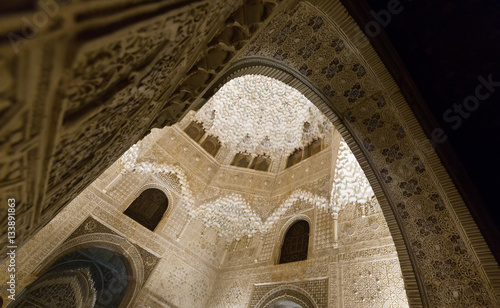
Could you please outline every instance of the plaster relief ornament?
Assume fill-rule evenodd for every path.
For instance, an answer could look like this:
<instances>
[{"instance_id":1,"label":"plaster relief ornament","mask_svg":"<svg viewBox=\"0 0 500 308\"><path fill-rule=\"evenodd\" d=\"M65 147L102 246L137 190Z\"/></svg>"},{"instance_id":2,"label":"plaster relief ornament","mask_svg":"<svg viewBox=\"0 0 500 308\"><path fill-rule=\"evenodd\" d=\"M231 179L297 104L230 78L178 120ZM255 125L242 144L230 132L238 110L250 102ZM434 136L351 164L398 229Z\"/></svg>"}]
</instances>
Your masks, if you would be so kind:
<instances>
[{"instance_id":1,"label":"plaster relief ornament","mask_svg":"<svg viewBox=\"0 0 500 308\"><path fill-rule=\"evenodd\" d=\"M193 194L189 186L189 182L183 169L178 166L159 162L157 161L142 161L141 159L151 147L153 143L151 134L147 137L135 144L120 157L120 162L122 165L124 171L141 173L146 174L156 174L175 175L178 179L181 190L181 195L186 205L187 209L191 211L194 207L194 199Z\"/></svg>"},{"instance_id":2,"label":"plaster relief ornament","mask_svg":"<svg viewBox=\"0 0 500 308\"><path fill-rule=\"evenodd\" d=\"M216 199L201 205L193 212L192 216L200 218L206 227L211 227L217 230L219 236L223 237L230 241L234 240L238 240L246 236L251 237L257 233L265 233L271 230L276 222L280 220L289 208L299 201L305 202L322 210L328 210L328 201L327 199L302 189L299 189L292 192L273 212L264 222L251 207L248 201L241 195L233 193Z\"/></svg>"},{"instance_id":3,"label":"plaster relief ornament","mask_svg":"<svg viewBox=\"0 0 500 308\"><path fill-rule=\"evenodd\" d=\"M194 116L194 120L201 122L208 133L218 137L226 146L238 151L278 158L288 157L296 148L303 148L318 138L331 139L334 127L330 121L308 100L298 91L275 79L257 75L247 75L228 81ZM120 159L124 171L131 172L174 175L178 178L181 188L181 193L190 216L199 218L206 226L217 230L217 234L229 241L268 232L296 202L305 202L319 209L333 213L337 212L349 203L365 204L373 198L374 193L363 171L345 141L341 140L335 168L331 196L326 198L303 189L297 189L291 192L285 200L278 205L267 219L258 216L243 195L238 194L220 195L208 202L200 205L195 200L185 173L179 166L158 161L150 155L151 149L161 136L160 134L151 134L130 148Z\"/></svg>"},{"instance_id":4,"label":"plaster relief ornament","mask_svg":"<svg viewBox=\"0 0 500 308\"><path fill-rule=\"evenodd\" d=\"M341 209L345 208L346 204L352 203L365 204L371 200L374 196L373 190L361 167L345 141L341 139L340 145L336 161L332 191L331 196L330 207L337 212Z\"/></svg>"},{"instance_id":5,"label":"plaster relief ornament","mask_svg":"<svg viewBox=\"0 0 500 308\"><path fill-rule=\"evenodd\" d=\"M297 90L276 79L259 75L246 75L231 80L218 90L204 106L195 115L195 121L200 122L209 135L217 136L222 144L228 146L231 150L249 153L255 155L265 155L274 159L288 156L296 149L305 147L317 138L324 138L332 133L333 125L322 113L319 109Z\"/></svg>"},{"instance_id":6,"label":"plaster relief ornament","mask_svg":"<svg viewBox=\"0 0 500 308\"><path fill-rule=\"evenodd\" d=\"M261 219L257 216L248 203L241 195L234 193L202 205L195 211L195 216L199 217L207 227L211 227L217 230L219 236L238 240L245 236L249 236L250 237L256 233L261 231L262 227Z\"/></svg>"}]
</instances>

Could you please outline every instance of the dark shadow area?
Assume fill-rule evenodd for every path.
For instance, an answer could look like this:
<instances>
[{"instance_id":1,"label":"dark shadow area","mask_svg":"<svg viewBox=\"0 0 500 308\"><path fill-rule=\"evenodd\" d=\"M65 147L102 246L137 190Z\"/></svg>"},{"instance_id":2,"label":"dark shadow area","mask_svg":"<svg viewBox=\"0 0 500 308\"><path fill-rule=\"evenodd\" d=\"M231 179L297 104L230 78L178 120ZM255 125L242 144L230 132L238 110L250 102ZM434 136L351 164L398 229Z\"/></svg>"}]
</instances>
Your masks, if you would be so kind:
<instances>
[{"instance_id":1,"label":"dark shadow area","mask_svg":"<svg viewBox=\"0 0 500 308\"><path fill-rule=\"evenodd\" d=\"M401 0L364 0L352 2L343 0L344 4L366 34L371 26L370 42L380 56L398 85L423 128L462 196L497 260L500 261L500 209L497 204L497 176L500 172L500 162L497 158L497 144L500 140L500 62L498 58L500 51L500 2L491 0L441 1L421 0L417 1ZM377 35L375 22L381 30Z\"/></svg>"},{"instance_id":2,"label":"dark shadow area","mask_svg":"<svg viewBox=\"0 0 500 308\"><path fill-rule=\"evenodd\" d=\"M118 308L123 299L127 288L127 271L124 263L118 254L104 248L86 248L65 255L58 260L44 273L36 280L21 292L8 307L49 307L79 307L79 303L95 302L94 308Z\"/></svg>"}]
</instances>

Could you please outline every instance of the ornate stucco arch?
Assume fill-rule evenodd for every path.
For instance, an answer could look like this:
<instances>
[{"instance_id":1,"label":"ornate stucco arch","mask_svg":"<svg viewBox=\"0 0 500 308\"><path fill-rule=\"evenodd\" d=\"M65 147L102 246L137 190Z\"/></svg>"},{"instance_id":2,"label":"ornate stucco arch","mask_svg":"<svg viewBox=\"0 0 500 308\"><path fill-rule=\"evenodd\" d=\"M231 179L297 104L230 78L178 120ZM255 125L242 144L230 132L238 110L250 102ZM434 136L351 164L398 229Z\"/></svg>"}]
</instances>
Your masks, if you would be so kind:
<instances>
[{"instance_id":1,"label":"ornate stucco arch","mask_svg":"<svg viewBox=\"0 0 500 308\"><path fill-rule=\"evenodd\" d=\"M278 79L299 90L329 118L346 141L362 167L379 201L397 249L410 305L415 306L432 306L475 305L479 302L489 306L497 304L500 286L495 279L499 272L494 260L463 202L425 136L417 121L393 80L372 48L357 37L357 26L347 14L339 2L316 1L314 5L308 2L301 2L294 8L275 17L223 71L192 106L197 109L230 79L249 74L259 74ZM402 154L402 159L387 164L383 149L395 149ZM445 275L435 276L435 270L444 271Z\"/></svg>"},{"instance_id":2,"label":"ornate stucco arch","mask_svg":"<svg viewBox=\"0 0 500 308\"><path fill-rule=\"evenodd\" d=\"M311 82L294 69L286 66L274 60L260 57L251 57L234 62L221 78L216 81L205 93L202 102L206 102L218 89L230 80L248 74L259 74L274 78L286 83L300 91L327 116L341 134L353 152L370 182L382 208L396 246L409 299L412 290L408 287L414 285L416 293L415 303L422 305L420 299L419 291L417 287L417 276L414 271L403 236L381 185L372 169L370 164L349 129L334 111L336 109L321 92L317 90ZM272 257L274 263L279 257L279 251L282 238L288 227L298 219L304 219L309 222L312 227L309 217L301 215L291 218L280 230L280 236L275 242Z\"/></svg>"},{"instance_id":3,"label":"ornate stucco arch","mask_svg":"<svg viewBox=\"0 0 500 308\"><path fill-rule=\"evenodd\" d=\"M120 255L127 271L128 278L126 291L119 308L133 307L133 301L137 296L144 282L144 267L140 253L135 246L121 236L107 233L92 233L79 236L67 241L61 245L34 270L34 275L35 279L47 271L53 263L65 255L78 250L86 248L104 248L115 252Z\"/></svg>"},{"instance_id":4,"label":"ornate stucco arch","mask_svg":"<svg viewBox=\"0 0 500 308\"><path fill-rule=\"evenodd\" d=\"M285 284L275 288L270 291L262 297L259 301L254 307L257 308L271 308L273 303L282 300L290 300L295 302L299 304L305 308L318 308L318 306L310 294L306 291L298 287L293 285L289 285Z\"/></svg>"}]
</instances>

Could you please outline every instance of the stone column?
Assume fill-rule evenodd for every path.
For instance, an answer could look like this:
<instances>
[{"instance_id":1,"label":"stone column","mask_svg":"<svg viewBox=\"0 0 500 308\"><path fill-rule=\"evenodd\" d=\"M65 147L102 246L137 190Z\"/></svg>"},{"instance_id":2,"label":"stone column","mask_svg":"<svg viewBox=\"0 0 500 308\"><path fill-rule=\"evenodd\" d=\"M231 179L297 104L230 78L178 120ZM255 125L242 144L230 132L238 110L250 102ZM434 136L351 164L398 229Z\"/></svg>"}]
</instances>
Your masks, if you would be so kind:
<instances>
[{"instance_id":1,"label":"stone column","mask_svg":"<svg viewBox=\"0 0 500 308\"><path fill-rule=\"evenodd\" d=\"M191 222L192 218L192 216L190 215L188 215L188 218L182 229L177 236L176 240L179 241L181 236L182 236L190 222Z\"/></svg>"},{"instance_id":2,"label":"stone column","mask_svg":"<svg viewBox=\"0 0 500 308\"><path fill-rule=\"evenodd\" d=\"M103 192L106 193L110 190L113 189L116 184L121 177L126 174L127 171L124 169L103 189Z\"/></svg>"},{"instance_id":3,"label":"stone column","mask_svg":"<svg viewBox=\"0 0 500 308\"><path fill-rule=\"evenodd\" d=\"M227 254L228 253L230 244L228 243L226 243L223 255L221 259L219 264L219 268L221 268L225 261Z\"/></svg>"},{"instance_id":4,"label":"stone column","mask_svg":"<svg viewBox=\"0 0 500 308\"><path fill-rule=\"evenodd\" d=\"M335 248L338 247L338 214L339 213L336 212L332 213L333 221L333 245Z\"/></svg>"}]
</instances>

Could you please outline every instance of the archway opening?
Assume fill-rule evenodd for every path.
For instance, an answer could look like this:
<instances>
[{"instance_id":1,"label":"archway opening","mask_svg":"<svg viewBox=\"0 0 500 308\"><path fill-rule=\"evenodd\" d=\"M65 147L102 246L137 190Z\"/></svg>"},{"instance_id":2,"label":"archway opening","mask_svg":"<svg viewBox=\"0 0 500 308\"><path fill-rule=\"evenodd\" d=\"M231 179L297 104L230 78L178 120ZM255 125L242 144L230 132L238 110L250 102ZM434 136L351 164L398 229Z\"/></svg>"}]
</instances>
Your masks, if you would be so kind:
<instances>
[{"instance_id":1,"label":"archway opening","mask_svg":"<svg viewBox=\"0 0 500 308\"><path fill-rule=\"evenodd\" d=\"M306 308L293 301L289 300L280 300L272 304L272 306L268 308Z\"/></svg>"},{"instance_id":2,"label":"archway opening","mask_svg":"<svg viewBox=\"0 0 500 308\"><path fill-rule=\"evenodd\" d=\"M110 250L103 248L90 247L71 252L63 256L56 261L37 279L25 288L8 307L26 307L23 305L39 305L43 307L53 307L84 308L88 307L99 308L118 308L122 302L128 285L127 271L124 262L118 254Z\"/></svg>"},{"instance_id":3,"label":"archway opening","mask_svg":"<svg viewBox=\"0 0 500 308\"><path fill-rule=\"evenodd\" d=\"M400 230L392 224L391 230L384 219L388 217L394 222L394 214L372 169L357 141L336 114L334 108L328 105L329 101L295 72L286 72L275 67L250 67L245 67L238 71L237 66L210 89L205 96L206 102L193 117L203 124L207 131L215 134L225 125L232 127L241 123L242 127L253 128L260 133L258 120L271 123L269 130L274 123L272 119L268 120L266 116L280 113L264 112L279 105L280 101L269 99L266 107L260 108L258 103L245 104L245 95L238 96L237 91L231 92L226 89L241 86L258 101L263 94L258 92L253 85L263 83L262 92L266 93L270 87L266 87L266 77L274 80L268 84L279 81L291 88L290 92L298 89L312 107L308 109L311 114L320 113L313 117L316 121L310 121L299 116L294 116L295 124L299 121L302 126L296 137L288 133L293 130L283 130L285 137L285 145L291 144L296 140L305 140L304 135L318 128L322 132L327 131L325 123L329 123L337 134L336 143L332 143L329 134L312 136L307 142L306 146L292 146L286 149L286 156L279 168L271 169L279 172L288 170L305 178L308 174L299 172L316 155L333 144L335 161L330 180L332 184L328 202L324 205L312 198L305 199L326 210L333 216L333 247L355 245L352 243L371 240L376 241L372 234L383 234L383 237L393 236L397 239L401 238ZM380 294L385 292L394 294L399 306L407 306L408 302L399 262L392 254L393 262L384 264L396 279L387 281L387 285L376 290ZM240 158L262 148L270 134L255 136L244 130L242 134L235 134L233 144L247 146L233 158L233 164ZM285 235L278 260L278 264L292 262L307 259L307 245L297 245L297 241L290 241L293 245L286 245L287 240ZM369 285L372 281L360 272L362 267L350 266L351 284L359 284L357 276L362 277L363 283ZM287 259L286 247L292 247L301 248L301 257ZM364 301L369 292L362 289L351 299L353 303ZM383 274L383 270L367 276L378 282ZM398 251L402 249L404 259L408 257L404 243L399 241ZM247 115L254 115L257 120L248 124L243 118ZM405 274L408 281L416 279L410 268ZM371 296L370 301L390 302L378 296ZM278 155L271 155L273 163L283 158ZM357 227L369 225L371 230L360 231ZM230 120L234 113L240 112L243 116L236 116L239 120ZM247 72L264 73L263 75L247 75ZM315 243L330 235L320 235L320 239L315 239ZM370 265L363 265L364 269L371 273ZM377 198L381 199L384 204L382 209ZM282 216L278 214L273 219L279 220ZM395 244L392 238L385 243ZM237 100L231 101L231 96L235 96ZM293 99L291 104L301 102ZM326 116L326 121L317 121ZM368 171L370 180L364 175ZM223 130L233 132L239 129ZM286 213L288 209L283 209L282 214ZM280 143L273 141L272 146ZM283 152L284 147L277 147ZM226 141L223 134L221 140ZM244 110L249 104L248 111ZM226 107L217 109L221 105ZM280 88L276 85L273 89ZM258 111L264 111L263 115Z\"/></svg>"},{"instance_id":4,"label":"archway opening","mask_svg":"<svg viewBox=\"0 0 500 308\"><path fill-rule=\"evenodd\" d=\"M129 171L136 178L165 179L173 173L179 176L179 207L187 219L179 224L175 233L178 245L195 250L199 247L207 251L218 267L227 270L237 266L254 267L256 273L265 270L264 265L276 264L281 251L281 264L304 260L293 265L275 266L282 270L300 267L300 276L286 277L283 282L288 283L293 279L302 281L315 280L312 284L327 288L320 278L329 273L319 274L308 268L315 262L325 262L327 255L338 255L331 260L345 260L351 257L352 264L335 264L346 271L349 281L344 287L380 281L384 285L375 290L379 295L371 295L371 290L361 290L349 300L353 304L360 303L368 293L373 304L389 302L396 298L403 307L408 302L393 239L371 186L345 139L353 141L338 119L321 110L298 90L277 79L261 75L245 75L231 79L198 111L190 111L182 121L170 127L154 131L124 156L115 172L128 175ZM354 254L345 256L350 251L373 250L378 249L384 254L381 258L362 260ZM201 145L210 137L218 138L222 147L214 155ZM265 158L269 164L264 170L251 170ZM255 280L256 284L277 283L272 280ZM192 134L193 122L199 129ZM290 157L295 155L294 163L289 165ZM314 301L329 301L321 296ZM366 277L360 271L374 273ZM302 232L294 232L303 224ZM363 258L367 254L363 251L358 254ZM364 261L363 267L353 266ZM384 240L380 243L378 235Z\"/></svg>"}]
</instances>

